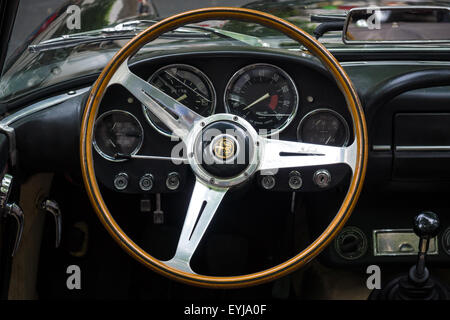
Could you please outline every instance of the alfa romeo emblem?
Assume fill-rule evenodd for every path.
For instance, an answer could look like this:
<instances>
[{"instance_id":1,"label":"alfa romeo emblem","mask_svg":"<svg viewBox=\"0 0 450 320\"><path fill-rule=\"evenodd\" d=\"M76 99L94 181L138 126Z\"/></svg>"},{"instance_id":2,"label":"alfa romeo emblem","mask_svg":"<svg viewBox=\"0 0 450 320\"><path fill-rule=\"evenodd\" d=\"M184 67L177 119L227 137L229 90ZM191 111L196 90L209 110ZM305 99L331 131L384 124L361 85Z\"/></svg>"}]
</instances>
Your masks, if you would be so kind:
<instances>
[{"instance_id":1,"label":"alfa romeo emblem","mask_svg":"<svg viewBox=\"0 0 450 320\"><path fill-rule=\"evenodd\" d=\"M233 157L234 157L236 150L235 151L236 147L235 141L231 137L226 135L222 135L213 140L212 145L213 143L212 147L214 154L214 156L222 160L228 160Z\"/></svg>"}]
</instances>

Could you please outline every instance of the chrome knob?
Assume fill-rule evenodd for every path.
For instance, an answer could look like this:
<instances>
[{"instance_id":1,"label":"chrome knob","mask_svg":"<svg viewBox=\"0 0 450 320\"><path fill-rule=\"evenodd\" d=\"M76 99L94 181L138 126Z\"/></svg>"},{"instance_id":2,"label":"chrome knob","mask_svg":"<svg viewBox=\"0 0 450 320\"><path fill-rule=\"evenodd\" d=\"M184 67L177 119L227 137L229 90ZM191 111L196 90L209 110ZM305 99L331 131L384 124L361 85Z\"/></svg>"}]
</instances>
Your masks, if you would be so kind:
<instances>
[{"instance_id":1,"label":"chrome knob","mask_svg":"<svg viewBox=\"0 0 450 320\"><path fill-rule=\"evenodd\" d=\"M154 182L154 180L153 175L149 174L146 174L142 176L139 182L139 186L142 191L149 191L153 188Z\"/></svg>"},{"instance_id":2,"label":"chrome knob","mask_svg":"<svg viewBox=\"0 0 450 320\"><path fill-rule=\"evenodd\" d=\"M169 173L166 180L166 187L170 190L177 190L180 185L180 175L176 172L171 172L173 173Z\"/></svg>"},{"instance_id":3,"label":"chrome knob","mask_svg":"<svg viewBox=\"0 0 450 320\"><path fill-rule=\"evenodd\" d=\"M264 175L262 178L261 183L263 188L267 190L273 189L276 183L275 177L272 175Z\"/></svg>"},{"instance_id":4,"label":"chrome knob","mask_svg":"<svg viewBox=\"0 0 450 320\"><path fill-rule=\"evenodd\" d=\"M288 183L290 188L294 190L296 190L300 189L303 183L300 173L297 171L292 171L291 173L290 171Z\"/></svg>"},{"instance_id":5,"label":"chrome knob","mask_svg":"<svg viewBox=\"0 0 450 320\"><path fill-rule=\"evenodd\" d=\"M121 191L122 190L126 189L128 185L128 175L125 173L120 173L116 175L114 179L114 186L116 189Z\"/></svg>"}]
</instances>

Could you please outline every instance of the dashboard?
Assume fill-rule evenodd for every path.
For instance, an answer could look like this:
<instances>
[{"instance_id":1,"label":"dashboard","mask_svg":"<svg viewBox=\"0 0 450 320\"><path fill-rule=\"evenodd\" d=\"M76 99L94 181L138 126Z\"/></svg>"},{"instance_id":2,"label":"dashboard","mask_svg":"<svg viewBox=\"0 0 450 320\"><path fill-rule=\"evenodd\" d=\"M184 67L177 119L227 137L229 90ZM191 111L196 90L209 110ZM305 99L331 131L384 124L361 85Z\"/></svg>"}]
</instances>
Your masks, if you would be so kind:
<instances>
[{"instance_id":1,"label":"dashboard","mask_svg":"<svg viewBox=\"0 0 450 320\"><path fill-rule=\"evenodd\" d=\"M363 104L369 132L369 161L363 193L343 235L325 250L321 257L329 264L347 266L397 262L410 262L413 256L376 256L370 253L373 249L373 231L411 228L410 220L419 210L431 208L439 213L445 234L439 237L439 252L429 260L449 265L450 261L449 231L450 221L446 192L450 187L450 130L448 124L450 117L450 68L446 62L380 61L341 62L357 90ZM237 49L212 48L153 53L130 62L131 71L202 115L228 113L240 115L255 126L261 135L286 140L338 146L350 145L354 138L345 100L335 82L317 60L306 54L265 48ZM150 113L123 87L114 84L106 92L98 113L95 128L94 162L98 182L113 195L144 197L156 193L175 193L189 189L195 179L184 160L183 147L180 141ZM56 95L26 107L2 120L2 124L14 128L19 166L23 173L52 172L79 172L79 131L81 118L91 82L85 82L64 93ZM273 197L288 197L293 192L306 194L310 208L309 219L313 236L318 236L334 214L342 195L339 187L345 183L350 173L346 166L311 167L298 170L279 170L270 181L257 174L251 182L258 189L284 192ZM338 250L349 238L360 239L361 249L356 255L347 256ZM315 172L326 169L332 178L327 188L322 188L314 182ZM168 161L169 157L176 158L179 162Z\"/></svg>"}]
</instances>

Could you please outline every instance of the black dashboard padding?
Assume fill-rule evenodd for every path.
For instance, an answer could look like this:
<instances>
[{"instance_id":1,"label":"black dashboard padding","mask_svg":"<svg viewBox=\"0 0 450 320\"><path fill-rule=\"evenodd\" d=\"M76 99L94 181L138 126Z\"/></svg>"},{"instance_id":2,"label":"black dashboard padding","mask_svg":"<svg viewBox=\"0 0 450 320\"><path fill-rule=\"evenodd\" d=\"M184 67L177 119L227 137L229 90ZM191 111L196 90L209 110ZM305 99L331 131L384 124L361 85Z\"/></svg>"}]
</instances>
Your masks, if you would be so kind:
<instances>
[{"instance_id":1,"label":"black dashboard padding","mask_svg":"<svg viewBox=\"0 0 450 320\"><path fill-rule=\"evenodd\" d=\"M393 171L393 179L410 180L420 180L435 181L450 180L450 169L448 165L450 154L447 150L425 151L398 151L396 147L435 147L443 146L445 147L450 145L450 113L441 113L400 113L396 114L394 122L394 145L395 149Z\"/></svg>"},{"instance_id":2,"label":"black dashboard padding","mask_svg":"<svg viewBox=\"0 0 450 320\"><path fill-rule=\"evenodd\" d=\"M395 119L394 146L450 146L450 113L445 113L442 112L438 113L400 113L396 114Z\"/></svg>"},{"instance_id":3,"label":"black dashboard padding","mask_svg":"<svg viewBox=\"0 0 450 320\"><path fill-rule=\"evenodd\" d=\"M425 88L450 85L450 69L426 69L428 70L423 70L406 73L402 75L387 79L376 86L366 94L365 104L366 119L373 119L375 112L379 111L379 108L397 96L408 91Z\"/></svg>"},{"instance_id":4,"label":"black dashboard padding","mask_svg":"<svg viewBox=\"0 0 450 320\"><path fill-rule=\"evenodd\" d=\"M20 120L11 125L15 129L19 166L28 173L45 172L61 172L79 168L79 134L82 112L81 108L84 107L87 94L83 94L51 107L35 113Z\"/></svg>"}]
</instances>

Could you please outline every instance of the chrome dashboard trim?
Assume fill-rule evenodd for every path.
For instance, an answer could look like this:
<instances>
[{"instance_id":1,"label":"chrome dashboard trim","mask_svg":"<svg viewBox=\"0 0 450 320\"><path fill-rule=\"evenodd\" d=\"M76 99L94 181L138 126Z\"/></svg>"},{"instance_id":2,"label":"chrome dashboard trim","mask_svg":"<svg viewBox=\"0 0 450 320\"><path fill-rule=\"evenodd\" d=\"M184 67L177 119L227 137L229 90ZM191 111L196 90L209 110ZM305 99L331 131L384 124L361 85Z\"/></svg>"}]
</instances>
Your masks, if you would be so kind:
<instances>
[{"instance_id":1,"label":"chrome dashboard trim","mask_svg":"<svg viewBox=\"0 0 450 320\"><path fill-rule=\"evenodd\" d=\"M90 90L90 87L86 87L75 91L70 91L64 94L59 95L40 101L11 114L0 120L0 131L6 134L8 138L9 144L10 162L12 167L16 166L17 160L16 140L14 128L10 127L10 125L17 121L37 112L41 111L54 106L58 104L66 101L69 99L83 94Z\"/></svg>"},{"instance_id":2,"label":"chrome dashboard trim","mask_svg":"<svg viewBox=\"0 0 450 320\"><path fill-rule=\"evenodd\" d=\"M373 243L373 255L378 257L379 256L412 256L417 255L418 247L413 249L415 250L411 252L388 253L387 252L381 253L377 250L378 248L377 236L382 233L389 234L397 233L402 233L415 235L413 229L376 229L378 230L373 230L372 235L373 235L372 239ZM432 242L434 246L434 251L431 251L431 245L427 255L438 255L439 253L437 236L431 239L430 246ZM419 238L416 236L418 239L419 242Z\"/></svg>"},{"instance_id":3,"label":"chrome dashboard trim","mask_svg":"<svg viewBox=\"0 0 450 320\"><path fill-rule=\"evenodd\" d=\"M450 62L444 61L427 61L423 60L419 61L408 61L404 60L406 61L351 61L343 62L339 63L344 67L363 66L371 65L369 66L384 66L388 65L401 66L416 66L414 65L421 66L450 66Z\"/></svg>"},{"instance_id":4,"label":"chrome dashboard trim","mask_svg":"<svg viewBox=\"0 0 450 320\"><path fill-rule=\"evenodd\" d=\"M373 151L391 151L391 146L389 145L373 145L372 148Z\"/></svg>"},{"instance_id":5,"label":"chrome dashboard trim","mask_svg":"<svg viewBox=\"0 0 450 320\"><path fill-rule=\"evenodd\" d=\"M418 146L397 146L395 147L395 151L450 151L450 145L438 146L440 145L432 146L420 146L416 145Z\"/></svg>"},{"instance_id":6,"label":"chrome dashboard trim","mask_svg":"<svg viewBox=\"0 0 450 320\"><path fill-rule=\"evenodd\" d=\"M40 101L22 109L4 118L0 121L0 125L3 126L7 125L8 126L17 121L27 116L40 111L51 107L57 104L64 102L69 99L83 94L89 90L90 90L90 87L86 87L78 90L73 93L70 91L67 93L56 96Z\"/></svg>"}]
</instances>

